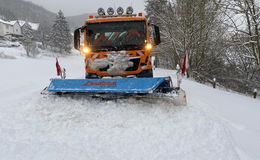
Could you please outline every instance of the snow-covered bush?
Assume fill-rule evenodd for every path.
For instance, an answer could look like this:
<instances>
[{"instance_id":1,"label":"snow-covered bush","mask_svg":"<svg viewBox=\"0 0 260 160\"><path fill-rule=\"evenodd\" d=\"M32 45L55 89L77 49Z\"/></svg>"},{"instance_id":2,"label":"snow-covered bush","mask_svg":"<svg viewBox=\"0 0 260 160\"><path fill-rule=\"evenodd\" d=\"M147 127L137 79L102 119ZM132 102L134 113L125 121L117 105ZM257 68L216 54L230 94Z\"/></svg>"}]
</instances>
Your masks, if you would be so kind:
<instances>
[{"instance_id":1,"label":"snow-covered bush","mask_svg":"<svg viewBox=\"0 0 260 160\"><path fill-rule=\"evenodd\" d=\"M16 59L14 56L6 55L2 50L0 53L0 58L3 59Z\"/></svg>"}]
</instances>

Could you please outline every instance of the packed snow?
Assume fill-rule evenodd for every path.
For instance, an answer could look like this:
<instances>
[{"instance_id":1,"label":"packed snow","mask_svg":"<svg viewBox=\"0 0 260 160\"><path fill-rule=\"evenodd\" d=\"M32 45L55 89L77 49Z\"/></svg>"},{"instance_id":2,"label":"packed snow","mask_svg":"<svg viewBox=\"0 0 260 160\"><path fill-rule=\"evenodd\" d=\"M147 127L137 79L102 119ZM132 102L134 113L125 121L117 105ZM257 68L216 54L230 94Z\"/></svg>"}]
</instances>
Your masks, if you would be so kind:
<instances>
[{"instance_id":1,"label":"packed snow","mask_svg":"<svg viewBox=\"0 0 260 160\"><path fill-rule=\"evenodd\" d=\"M126 51L122 51L117 53L115 52L111 53L107 58L103 58L92 61L90 58L88 62L89 64L91 69L95 71L105 68L109 66L107 73L110 75L118 75L124 73L125 70L130 67L133 67L133 62L130 61L130 57L126 54ZM98 54L95 55L98 56Z\"/></svg>"},{"instance_id":2,"label":"packed snow","mask_svg":"<svg viewBox=\"0 0 260 160\"><path fill-rule=\"evenodd\" d=\"M0 48L0 53L15 57L15 59L0 58L1 87L0 94L0 155L1 159L23 160L60 159L68 160L75 159L105 159L109 160L134 159L165 159L188 160L192 159L203 160L260 160L260 140L259 136L260 128L260 100L235 93L228 92L221 89L214 89L210 86L202 85L191 80L183 79L182 86L187 94L188 106L175 106L171 103L160 100L137 100L132 98L113 101L104 101L87 97L64 97L40 95L41 90L49 84L49 78L56 78L55 57L42 56L35 58L27 58L23 48ZM60 65L66 69L68 78L84 78L84 63L82 55L75 54L59 58ZM170 70L156 69L155 76L171 76L176 81L175 72Z\"/></svg>"}]
</instances>

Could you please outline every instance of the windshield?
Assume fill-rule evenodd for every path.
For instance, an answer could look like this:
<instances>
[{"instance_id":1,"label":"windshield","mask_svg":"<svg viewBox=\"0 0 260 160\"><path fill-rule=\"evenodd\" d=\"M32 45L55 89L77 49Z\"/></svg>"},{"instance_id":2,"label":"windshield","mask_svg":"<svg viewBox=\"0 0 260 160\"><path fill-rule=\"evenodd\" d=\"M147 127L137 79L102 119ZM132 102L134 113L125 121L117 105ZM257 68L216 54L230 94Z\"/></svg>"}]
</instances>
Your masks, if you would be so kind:
<instances>
[{"instance_id":1,"label":"windshield","mask_svg":"<svg viewBox=\"0 0 260 160\"><path fill-rule=\"evenodd\" d=\"M87 38L88 44L92 49L94 51L109 51L114 50L112 51L121 50L135 50L142 49L145 43L145 30L145 21L123 21L118 22L110 22L96 23L92 23L87 25Z\"/></svg>"}]
</instances>

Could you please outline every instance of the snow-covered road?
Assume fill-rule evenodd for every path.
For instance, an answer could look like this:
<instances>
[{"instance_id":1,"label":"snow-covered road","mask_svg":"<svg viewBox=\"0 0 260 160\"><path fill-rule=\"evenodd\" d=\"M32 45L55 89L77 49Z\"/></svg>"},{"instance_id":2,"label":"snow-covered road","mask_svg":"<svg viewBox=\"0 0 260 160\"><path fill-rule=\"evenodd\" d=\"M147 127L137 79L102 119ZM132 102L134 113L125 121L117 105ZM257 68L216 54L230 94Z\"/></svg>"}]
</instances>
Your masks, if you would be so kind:
<instances>
[{"instance_id":1,"label":"snow-covered road","mask_svg":"<svg viewBox=\"0 0 260 160\"><path fill-rule=\"evenodd\" d=\"M260 100L249 97L239 94L225 91L206 86L201 84L195 83L193 81L185 80L183 85L184 89L188 92L189 98L189 103L195 106L200 106L209 111L220 119L230 131L235 143L236 149L240 155L241 159L250 159L256 160L260 159L260 151L259 153L260 145L260 135L259 137L260 129Z\"/></svg>"},{"instance_id":2,"label":"snow-covered road","mask_svg":"<svg viewBox=\"0 0 260 160\"><path fill-rule=\"evenodd\" d=\"M201 85L189 80L184 80L183 86L187 93L189 102L188 106L177 106L161 101L147 101L132 99L113 101L104 101L82 97L72 98L43 96L39 94L42 89L47 86L51 77L55 77L55 58L44 57L35 59L21 57L13 60L0 59L0 71L1 75L0 92L0 159L24 160L33 159L37 160L44 159L62 159L66 160L77 159L94 159L99 160L107 159L111 160L120 159L167 159L188 160L192 159L205 160L215 160L260 159L260 154L256 152L260 144L257 134L260 124L259 118L260 101L251 99L247 97L219 90L214 90L207 86ZM83 58L79 56L70 56L65 58L60 58L60 64L66 68L69 78L82 78L84 74ZM157 69L156 76L175 76L173 71Z\"/></svg>"}]
</instances>

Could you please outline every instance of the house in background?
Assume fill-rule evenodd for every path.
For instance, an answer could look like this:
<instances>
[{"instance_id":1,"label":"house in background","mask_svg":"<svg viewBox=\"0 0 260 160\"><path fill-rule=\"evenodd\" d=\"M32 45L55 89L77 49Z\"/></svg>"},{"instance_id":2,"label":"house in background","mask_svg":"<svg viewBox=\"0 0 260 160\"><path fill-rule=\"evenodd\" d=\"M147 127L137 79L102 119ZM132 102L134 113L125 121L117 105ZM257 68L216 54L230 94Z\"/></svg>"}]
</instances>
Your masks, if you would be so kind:
<instances>
[{"instance_id":1,"label":"house in background","mask_svg":"<svg viewBox=\"0 0 260 160\"><path fill-rule=\"evenodd\" d=\"M27 25L29 25L35 33L36 32L40 29L39 28L40 24L39 23L35 23L23 21L22 20L10 21L5 21L1 19L0 20L0 37L5 37L9 39L10 40L14 38L18 38L23 36L23 28Z\"/></svg>"},{"instance_id":2,"label":"house in background","mask_svg":"<svg viewBox=\"0 0 260 160\"><path fill-rule=\"evenodd\" d=\"M19 23L17 22L19 21L5 21L1 19L0 20L0 37L5 37L9 39L11 39L13 37L21 37L22 35L22 29Z\"/></svg>"}]
</instances>

